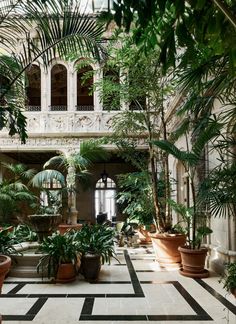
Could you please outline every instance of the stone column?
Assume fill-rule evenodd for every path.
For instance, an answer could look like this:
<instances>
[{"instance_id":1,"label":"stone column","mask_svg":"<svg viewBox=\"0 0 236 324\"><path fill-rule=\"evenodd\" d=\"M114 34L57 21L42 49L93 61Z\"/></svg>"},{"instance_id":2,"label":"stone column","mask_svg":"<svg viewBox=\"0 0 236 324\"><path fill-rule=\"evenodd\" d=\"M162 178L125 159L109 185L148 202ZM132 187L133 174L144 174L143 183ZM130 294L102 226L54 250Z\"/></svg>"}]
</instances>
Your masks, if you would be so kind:
<instances>
[{"instance_id":1,"label":"stone column","mask_svg":"<svg viewBox=\"0 0 236 324\"><path fill-rule=\"evenodd\" d=\"M74 166L69 166L67 175L66 179L68 191L68 200L69 216L68 223L71 224L77 224L78 212L76 208L76 194L75 190L76 182L76 171Z\"/></svg>"}]
</instances>

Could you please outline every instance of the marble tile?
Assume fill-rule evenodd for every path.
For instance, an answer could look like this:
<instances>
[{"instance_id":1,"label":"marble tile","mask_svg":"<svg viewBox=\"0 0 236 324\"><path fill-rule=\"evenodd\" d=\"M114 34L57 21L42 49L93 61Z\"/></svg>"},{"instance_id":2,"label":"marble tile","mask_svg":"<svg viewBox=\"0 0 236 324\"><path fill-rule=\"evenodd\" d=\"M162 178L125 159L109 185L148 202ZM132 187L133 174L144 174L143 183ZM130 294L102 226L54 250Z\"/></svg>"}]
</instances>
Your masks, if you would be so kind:
<instances>
[{"instance_id":1,"label":"marble tile","mask_svg":"<svg viewBox=\"0 0 236 324\"><path fill-rule=\"evenodd\" d=\"M33 298L29 299L30 298L0 298L0 314L5 315L9 314L14 315L25 315L30 309L33 306L37 299Z\"/></svg>"}]
</instances>

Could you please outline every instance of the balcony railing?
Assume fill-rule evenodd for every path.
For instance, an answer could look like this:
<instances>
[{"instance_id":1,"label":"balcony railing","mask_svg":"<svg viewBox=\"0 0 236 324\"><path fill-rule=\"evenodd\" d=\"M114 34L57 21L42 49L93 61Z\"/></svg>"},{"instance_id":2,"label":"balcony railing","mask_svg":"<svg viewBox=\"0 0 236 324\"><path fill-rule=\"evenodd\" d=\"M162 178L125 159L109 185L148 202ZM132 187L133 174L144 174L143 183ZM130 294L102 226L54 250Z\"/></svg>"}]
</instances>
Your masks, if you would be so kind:
<instances>
[{"instance_id":1,"label":"balcony railing","mask_svg":"<svg viewBox=\"0 0 236 324\"><path fill-rule=\"evenodd\" d=\"M67 111L67 106L63 105L56 105L54 106L49 106L51 112L52 111Z\"/></svg>"},{"instance_id":2,"label":"balcony railing","mask_svg":"<svg viewBox=\"0 0 236 324\"><path fill-rule=\"evenodd\" d=\"M25 105L25 110L28 111L41 111L41 106L31 105L27 105L26 107Z\"/></svg>"},{"instance_id":3,"label":"balcony railing","mask_svg":"<svg viewBox=\"0 0 236 324\"><path fill-rule=\"evenodd\" d=\"M76 110L79 111L94 111L94 106L92 105L76 105Z\"/></svg>"}]
</instances>

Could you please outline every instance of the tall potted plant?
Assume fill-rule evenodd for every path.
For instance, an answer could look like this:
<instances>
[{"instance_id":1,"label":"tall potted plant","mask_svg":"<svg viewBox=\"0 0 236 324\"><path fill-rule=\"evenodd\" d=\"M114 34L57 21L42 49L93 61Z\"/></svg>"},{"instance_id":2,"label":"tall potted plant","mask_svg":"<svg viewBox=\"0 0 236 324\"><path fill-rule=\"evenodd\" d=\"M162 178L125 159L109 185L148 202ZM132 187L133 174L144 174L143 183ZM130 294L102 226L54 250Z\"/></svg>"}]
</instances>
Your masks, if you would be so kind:
<instances>
[{"instance_id":1,"label":"tall potted plant","mask_svg":"<svg viewBox=\"0 0 236 324\"><path fill-rule=\"evenodd\" d=\"M159 56L158 49L147 55L142 54L133 43L132 37L125 37L118 38L119 45L122 41L122 47L111 44L111 61L107 63L108 71L114 67L120 68L121 82L117 81L105 76L101 85L103 92L103 104L112 108L121 102L129 109L125 109L114 116L112 127L113 127L113 135L110 141L116 144L125 160L134 164L139 170L147 172L150 184L153 210L153 220L157 230L156 239L159 240L163 239L162 246L166 242L171 249L174 248L175 252L170 251L170 257L162 259L163 262L167 261L175 263L180 261L180 255L178 251L179 244L184 244L185 240L184 234L178 235L173 232L171 209L167 202L170 197L170 177L168 153L157 149L153 142L154 140L167 139L167 124L170 120L171 116L167 116L164 104L167 97L172 91L171 82L163 77L161 68L155 57ZM139 143L146 144L146 163L140 163L138 156ZM169 250L166 246L164 250ZM160 256L157 257L160 262Z\"/></svg>"},{"instance_id":2,"label":"tall potted plant","mask_svg":"<svg viewBox=\"0 0 236 324\"><path fill-rule=\"evenodd\" d=\"M198 135L194 134L194 140L191 151L187 142L187 151L181 150L171 142L166 140L154 141L153 142L158 148L172 155L182 163L189 180L191 193L192 205L188 208L184 209L184 206L172 206L179 212L180 212L187 224L187 241L185 246L178 247L181 254L182 264L181 274L185 276L199 278L207 277L209 275L207 270L204 269L206 254L207 256L207 249L202 247L201 248L202 238L212 232L207 226L199 226L200 217L204 216L204 210L202 210L202 206L198 204L198 184L196 183L197 169L201 160L204 159L203 154L204 149L207 143L219 135L219 131L222 125L215 120L209 119L205 128L198 133Z\"/></svg>"}]
</instances>

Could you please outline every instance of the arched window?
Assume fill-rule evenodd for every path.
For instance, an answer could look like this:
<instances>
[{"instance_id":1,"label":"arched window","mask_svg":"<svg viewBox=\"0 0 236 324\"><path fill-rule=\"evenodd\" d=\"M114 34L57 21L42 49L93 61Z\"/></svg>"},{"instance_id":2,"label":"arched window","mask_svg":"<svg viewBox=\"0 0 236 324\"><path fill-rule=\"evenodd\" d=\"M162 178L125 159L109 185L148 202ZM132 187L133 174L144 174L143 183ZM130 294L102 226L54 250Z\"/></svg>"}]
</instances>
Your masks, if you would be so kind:
<instances>
[{"instance_id":1,"label":"arched window","mask_svg":"<svg viewBox=\"0 0 236 324\"><path fill-rule=\"evenodd\" d=\"M79 111L90 111L94 110L94 100L93 95L91 92L93 84L93 77L92 73L89 73L94 70L90 67L85 67L80 69L77 73L77 104L76 109Z\"/></svg>"},{"instance_id":2,"label":"arched window","mask_svg":"<svg viewBox=\"0 0 236 324\"><path fill-rule=\"evenodd\" d=\"M62 197L61 193L62 186L60 182L56 179L53 178L52 180L48 181L44 181L43 185L42 186L43 189L40 192L40 199L41 205L46 207L46 206L50 207L55 206L60 207L62 204Z\"/></svg>"},{"instance_id":3,"label":"arched window","mask_svg":"<svg viewBox=\"0 0 236 324\"><path fill-rule=\"evenodd\" d=\"M116 206L115 202L116 192L116 185L114 181L110 178L107 178L106 183L102 178L97 181L96 185L95 194L95 211L96 215L102 214L106 214L108 220L112 220L113 219L111 218L116 216Z\"/></svg>"},{"instance_id":4,"label":"arched window","mask_svg":"<svg viewBox=\"0 0 236 324\"><path fill-rule=\"evenodd\" d=\"M54 111L63 111L67 110L67 71L66 67L61 64L58 64L54 65L51 71L51 110Z\"/></svg>"},{"instance_id":5,"label":"arched window","mask_svg":"<svg viewBox=\"0 0 236 324\"><path fill-rule=\"evenodd\" d=\"M31 67L26 70L26 110L33 111L40 111L41 109L41 74L40 67L36 65L32 65Z\"/></svg>"},{"instance_id":6,"label":"arched window","mask_svg":"<svg viewBox=\"0 0 236 324\"><path fill-rule=\"evenodd\" d=\"M103 71L103 110L109 110L107 111L114 110L120 110L121 102L119 83L120 83L119 73L119 69L113 69L105 67Z\"/></svg>"}]
</instances>

